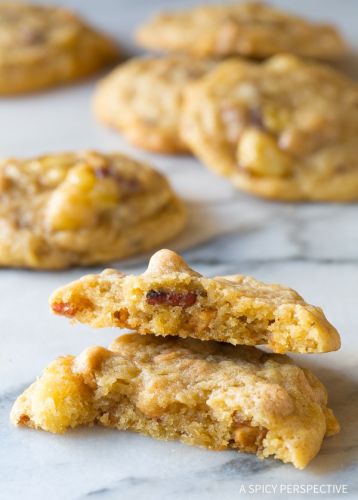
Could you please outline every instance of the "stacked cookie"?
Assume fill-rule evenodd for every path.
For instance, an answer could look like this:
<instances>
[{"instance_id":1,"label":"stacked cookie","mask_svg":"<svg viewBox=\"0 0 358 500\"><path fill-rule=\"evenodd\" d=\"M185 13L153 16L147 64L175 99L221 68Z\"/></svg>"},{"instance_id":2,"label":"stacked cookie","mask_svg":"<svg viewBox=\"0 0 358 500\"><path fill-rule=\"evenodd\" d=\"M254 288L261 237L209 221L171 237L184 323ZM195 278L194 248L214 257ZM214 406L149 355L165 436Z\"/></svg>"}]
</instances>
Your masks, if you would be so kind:
<instances>
[{"instance_id":1,"label":"stacked cookie","mask_svg":"<svg viewBox=\"0 0 358 500\"><path fill-rule=\"evenodd\" d=\"M121 66L99 84L94 100L94 112L100 120L118 129L135 145L158 152L173 153L192 152L213 171L228 178L235 187L263 197L284 200L352 201L358 199L358 145L356 139L358 128L358 88L356 83L332 67L306 58L335 62L347 52L344 41L332 26L312 23L264 4L251 3L196 7L186 11L160 14L137 31L137 40L144 47L170 53L164 57L136 58Z\"/></svg>"},{"instance_id":2,"label":"stacked cookie","mask_svg":"<svg viewBox=\"0 0 358 500\"><path fill-rule=\"evenodd\" d=\"M308 304L293 290L277 285L268 285L242 275L206 278L194 271L176 254L164 249L153 256L146 272L140 276L127 276L114 270L87 276L54 293L50 303L54 313L98 327L129 328L135 332L119 337L109 348L91 347L80 355L57 358L17 400L10 415L14 423L58 433L79 425L95 423L216 449L232 448L282 460L303 469L320 449L324 437L338 432L340 426L328 406L326 389L310 371L294 364L284 353L322 353L339 349L340 337L319 308ZM344 41L333 27L308 22L263 4L253 3L200 7L178 13L160 15L138 30L137 39L144 47L169 52L165 57L135 58L116 69L99 84L93 103L98 119L120 130L132 143L152 151L172 153L192 152L214 171L229 178L233 185L261 196L289 200L354 200L358 198L357 85L332 68L304 58L337 61L346 51ZM0 265L41 269L60 269L76 265L89 265L123 258L153 248L180 232L186 222L185 208L163 175L144 164L124 156L87 151L42 156L23 160L9 159L0 162ZM117 45L65 9L4 2L0 4L0 94L11 95L63 84L90 74L119 57ZM258 350L259 344L269 347L274 353Z\"/></svg>"},{"instance_id":3,"label":"stacked cookie","mask_svg":"<svg viewBox=\"0 0 358 500\"><path fill-rule=\"evenodd\" d=\"M194 271L174 252L163 250L153 256L145 273L139 276L127 276L115 270L107 270L98 275L88 275L55 292L50 301L53 312L96 327L124 327L137 331L118 338L109 348L91 347L78 356L61 357L49 365L41 377L20 396L14 405L11 416L14 423L57 433L80 425L97 423L122 430L127 429L164 439L179 439L184 442L213 449L231 448L255 453L261 458L272 456L303 469L320 449L324 437L338 432L339 424L328 407L326 389L309 370L298 367L284 354L272 354L256 349L256 345L266 345L276 352L320 353L340 349L340 340L337 331L327 320L320 308L308 304L294 291L279 285L267 285L249 277L238 275L207 279Z\"/></svg>"}]
</instances>

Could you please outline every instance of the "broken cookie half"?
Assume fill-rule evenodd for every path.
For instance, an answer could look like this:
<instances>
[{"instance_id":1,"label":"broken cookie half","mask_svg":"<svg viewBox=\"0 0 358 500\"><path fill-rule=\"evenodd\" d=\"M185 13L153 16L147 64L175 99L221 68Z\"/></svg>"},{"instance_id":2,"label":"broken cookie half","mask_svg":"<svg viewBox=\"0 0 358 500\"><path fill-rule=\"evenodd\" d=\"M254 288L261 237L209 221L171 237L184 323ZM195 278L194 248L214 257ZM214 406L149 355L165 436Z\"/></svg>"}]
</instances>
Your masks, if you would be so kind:
<instances>
[{"instance_id":1,"label":"broken cookie half","mask_svg":"<svg viewBox=\"0 0 358 500\"><path fill-rule=\"evenodd\" d=\"M130 334L118 338L109 348L91 347L78 356L60 357L48 366L41 377L28 388L15 402L11 415L12 423L58 433L80 425L97 423L122 430L127 429L163 439L178 439L185 443L215 449L233 448L242 451L255 453L262 458L272 456L285 462L292 462L296 468L304 468L320 449L324 436L339 432L339 425L327 404L326 389L312 373L295 365L287 356L265 353L253 347L243 346L235 347L225 344Z\"/></svg>"},{"instance_id":2,"label":"broken cookie half","mask_svg":"<svg viewBox=\"0 0 358 500\"><path fill-rule=\"evenodd\" d=\"M182 258L170 250L162 250L154 254L145 273L139 276L127 275L110 268L97 275L88 275L56 291L49 301L53 312L96 327L122 327L136 330L142 334L168 335L226 342L231 344L268 345L273 351L283 353L288 351L306 353L335 351L341 346L338 332L328 321L320 308L306 303L302 297L294 291L280 285L265 284L250 277L239 275L211 278L206 278L189 268Z\"/></svg>"}]
</instances>

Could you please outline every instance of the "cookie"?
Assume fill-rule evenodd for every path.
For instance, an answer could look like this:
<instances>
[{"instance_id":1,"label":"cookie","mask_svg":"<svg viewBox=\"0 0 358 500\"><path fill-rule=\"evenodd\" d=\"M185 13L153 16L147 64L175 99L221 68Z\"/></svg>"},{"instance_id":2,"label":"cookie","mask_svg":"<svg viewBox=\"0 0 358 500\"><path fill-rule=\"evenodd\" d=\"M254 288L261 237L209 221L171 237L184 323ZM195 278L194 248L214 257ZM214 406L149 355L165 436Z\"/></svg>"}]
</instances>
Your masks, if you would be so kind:
<instances>
[{"instance_id":1,"label":"cookie","mask_svg":"<svg viewBox=\"0 0 358 500\"><path fill-rule=\"evenodd\" d=\"M99 120L119 130L129 141L138 147L152 151L164 153L180 153L188 150L181 139L178 128L183 89L187 83L200 77L215 65L211 61L197 60L176 56L171 56L166 58L135 58L117 68L98 85L94 100L94 112Z\"/></svg>"},{"instance_id":2,"label":"cookie","mask_svg":"<svg viewBox=\"0 0 358 500\"><path fill-rule=\"evenodd\" d=\"M0 94L7 95L30 92L65 83L90 74L102 67L118 59L118 49L111 40L102 34L98 33L70 11L60 7L33 5L14 2L0 2Z\"/></svg>"},{"instance_id":3,"label":"cookie","mask_svg":"<svg viewBox=\"0 0 358 500\"><path fill-rule=\"evenodd\" d=\"M261 458L272 456L285 462L292 462L296 468L304 468L320 449L324 436L339 432L339 424L328 407L326 390L320 382L309 370L298 367L286 356L269 354L248 346L234 347L213 342L202 342L194 340L168 339L130 334L118 338L109 348L90 347L77 357L69 356L58 358L47 367L42 376L17 399L11 413L11 419L14 424L60 433L74 427L96 423L121 430L130 430L161 439L178 439L187 444L220 450L228 448L255 453Z\"/></svg>"},{"instance_id":4,"label":"cookie","mask_svg":"<svg viewBox=\"0 0 358 500\"><path fill-rule=\"evenodd\" d=\"M212 278L206 278L189 268L180 256L169 250L161 250L152 256L147 270L140 276L127 275L110 269L96 275L88 275L56 291L50 299L51 308L54 313L66 316L95 327L123 327L137 330L140 334L177 335L184 338L193 337L202 340L213 340L235 344L257 345L266 344L276 352L325 352L340 349L340 337L333 326L328 322L320 308L308 304L294 291L280 285L268 285L249 277L240 275Z\"/></svg>"},{"instance_id":5,"label":"cookie","mask_svg":"<svg viewBox=\"0 0 358 500\"><path fill-rule=\"evenodd\" d=\"M152 248L177 234L184 226L186 219L184 206L172 190L165 177L148 166L119 154L102 154L95 152L55 154L26 160L12 159L0 161L0 266L21 267L40 269L57 269L77 265L89 265L123 258Z\"/></svg>"},{"instance_id":6,"label":"cookie","mask_svg":"<svg viewBox=\"0 0 358 500\"><path fill-rule=\"evenodd\" d=\"M253 58L265 58L283 52L288 52L299 55L327 60L334 60L341 57L347 51L344 40L335 28L329 25L311 22L280 10L263 3L237 3L222 5L206 5L175 12L165 12L158 15L140 28L137 33L137 40L140 45L150 49L155 49L167 52L181 52L200 57L223 57L238 55Z\"/></svg>"},{"instance_id":7,"label":"cookie","mask_svg":"<svg viewBox=\"0 0 358 500\"><path fill-rule=\"evenodd\" d=\"M236 187L260 196L281 200L353 201L358 199L358 85L342 74L325 65L310 63L290 55L280 55L260 64L236 60L230 60L222 63L199 81L188 85L184 93L181 128L183 137L194 153L210 168L221 175L227 176Z\"/></svg>"}]
</instances>

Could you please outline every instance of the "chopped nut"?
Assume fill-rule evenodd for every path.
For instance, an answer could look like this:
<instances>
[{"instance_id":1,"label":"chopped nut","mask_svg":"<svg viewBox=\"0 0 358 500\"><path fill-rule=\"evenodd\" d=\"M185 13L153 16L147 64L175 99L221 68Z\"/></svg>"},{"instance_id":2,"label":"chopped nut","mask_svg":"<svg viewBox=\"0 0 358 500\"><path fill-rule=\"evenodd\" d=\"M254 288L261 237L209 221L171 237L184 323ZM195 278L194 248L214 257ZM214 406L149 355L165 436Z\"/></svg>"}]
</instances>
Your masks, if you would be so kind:
<instances>
[{"instance_id":1,"label":"chopped nut","mask_svg":"<svg viewBox=\"0 0 358 500\"><path fill-rule=\"evenodd\" d=\"M150 290L146 295L146 299L148 304L153 305L160 305L177 306L185 308L191 306L196 303L197 298L197 294L194 292L184 292L186 293L179 292L169 291L171 292Z\"/></svg>"},{"instance_id":2,"label":"chopped nut","mask_svg":"<svg viewBox=\"0 0 358 500\"><path fill-rule=\"evenodd\" d=\"M347 173L353 170L351 165L344 164L342 163L335 166L335 173L338 174L342 174L342 175Z\"/></svg>"},{"instance_id":3,"label":"chopped nut","mask_svg":"<svg viewBox=\"0 0 358 500\"><path fill-rule=\"evenodd\" d=\"M240 450L248 452L255 452L262 447L262 442L265 437L267 433L267 429L259 426L253 426L246 420L241 421L239 418L236 418L237 423L236 427L233 432L233 437L235 444Z\"/></svg>"},{"instance_id":4,"label":"chopped nut","mask_svg":"<svg viewBox=\"0 0 358 500\"><path fill-rule=\"evenodd\" d=\"M4 193L10 186L11 182L8 178L3 175L0 174L0 194L3 190Z\"/></svg>"},{"instance_id":5,"label":"chopped nut","mask_svg":"<svg viewBox=\"0 0 358 500\"><path fill-rule=\"evenodd\" d=\"M23 30L23 31L18 34L21 41L22 42L26 45L38 45L43 44L46 40L46 34L43 30L39 29L35 29L28 28L24 29Z\"/></svg>"},{"instance_id":6,"label":"chopped nut","mask_svg":"<svg viewBox=\"0 0 358 500\"><path fill-rule=\"evenodd\" d=\"M249 112L250 122L253 127L261 129L264 129L265 127L261 110L258 108L251 108Z\"/></svg>"},{"instance_id":7,"label":"chopped nut","mask_svg":"<svg viewBox=\"0 0 358 500\"><path fill-rule=\"evenodd\" d=\"M102 166L95 169L95 176L99 179L107 178L112 176L113 174L112 170L110 169L108 165L104 166Z\"/></svg>"},{"instance_id":8,"label":"chopped nut","mask_svg":"<svg viewBox=\"0 0 358 500\"><path fill-rule=\"evenodd\" d=\"M98 370L104 361L109 358L113 354L108 350L99 346L94 346L88 348L79 355L75 359L73 367L73 372L82 376L86 384L92 387L95 387L95 378L93 374L96 370Z\"/></svg>"},{"instance_id":9,"label":"chopped nut","mask_svg":"<svg viewBox=\"0 0 358 500\"><path fill-rule=\"evenodd\" d=\"M67 177L66 182L67 180L68 185L74 185L78 186L79 190L84 192L89 191L94 187L96 180L94 173L90 165L86 165L85 163L77 166L70 170Z\"/></svg>"},{"instance_id":10,"label":"chopped nut","mask_svg":"<svg viewBox=\"0 0 358 500\"><path fill-rule=\"evenodd\" d=\"M250 173L254 175L265 176L286 176L291 172L292 164L291 158L285 152L280 150L276 143L275 139L266 133L256 129L252 128L243 133L238 144L237 153L238 163L242 169L246 169Z\"/></svg>"},{"instance_id":11,"label":"chopped nut","mask_svg":"<svg viewBox=\"0 0 358 500\"><path fill-rule=\"evenodd\" d=\"M80 312L84 310L93 309L93 304L88 298L80 296L81 297L77 297L71 301L63 301L59 300L51 304L51 307L54 313L69 317L73 317Z\"/></svg>"},{"instance_id":12,"label":"chopped nut","mask_svg":"<svg viewBox=\"0 0 358 500\"><path fill-rule=\"evenodd\" d=\"M52 304L52 309L54 313L69 317L73 317L78 311L78 306L77 308L74 304L67 302L56 302Z\"/></svg>"},{"instance_id":13,"label":"chopped nut","mask_svg":"<svg viewBox=\"0 0 358 500\"><path fill-rule=\"evenodd\" d=\"M195 331L200 332L205 331L209 326L211 322L216 318L217 312L215 309L206 307L197 311L195 315L194 315L188 319L188 325L194 329Z\"/></svg>"},{"instance_id":14,"label":"chopped nut","mask_svg":"<svg viewBox=\"0 0 358 500\"><path fill-rule=\"evenodd\" d=\"M115 207L119 200L118 184L110 178L97 178L92 166L82 163L69 171L66 178L53 193L49 200L48 209L48 223L51 229L56 231L67 230L75 230L80 228L89 226L96 223L98 214L104 211Z\"/></svg>"},{"instance_id":15,"label":"chopped nut","mask_svg":"<svg viewBox=\"0 0 358 500\"><path fill-rule=\"evenodd\" d=\"M95 174L98 179L102 179L111 178L121 188L125 191L130 193L139 191L141 187L139 180L135 177L125 177L121 175L110 165L106 165L95 169Z\"/></svg>"},{"instance_id":16,"label":"chopped nut","mask_svg":"<svg viewBox=\"0 0 358 500\"><path fill-rule=\"evenodd\" d=\"M118 320L118 325L121 326L126 326L126 323L129 316L128 310L126 309L121 309L119 310L114 312L113 315L116 320Z\"/></svg>"},{"instance_id":17,"label":"chopped nut","mask_svg":"<svg viewBox=\"0 0 358 500\"><path fill-rule=\"evenodd\" d=\"M226 131L226 135L228 140L233 143L237 142L242 132L244 126L247 120L246 115L243 109L238 107L230 106L223 106L221 110L221 118L223 122Z\"/></svg>"},{"instance_id":18,"label":"chopped nut","mask_svg":"<svg viewBox=\"0 0 358 500\"><path fill-rule=\"evenodd\" d=\"M262 110L263 114L263 118L267 129L272 133L276 134L280 134L288 125L292 120L292 111L289 110L281 105L277 103L269 102L271 103L266 103Z\"/></svg>"},{"instance_id":19,"label":"chopped nut","mask_svg":"<svg viewBox=\"0 0 358 500\"><path fill-rule=\"evenodd\" d=\"M30 417L29 416L25 414L21 414L18 419L18 424L23 425L25 425L29 423L30 419Z\"/></svg>"}]
</instances>

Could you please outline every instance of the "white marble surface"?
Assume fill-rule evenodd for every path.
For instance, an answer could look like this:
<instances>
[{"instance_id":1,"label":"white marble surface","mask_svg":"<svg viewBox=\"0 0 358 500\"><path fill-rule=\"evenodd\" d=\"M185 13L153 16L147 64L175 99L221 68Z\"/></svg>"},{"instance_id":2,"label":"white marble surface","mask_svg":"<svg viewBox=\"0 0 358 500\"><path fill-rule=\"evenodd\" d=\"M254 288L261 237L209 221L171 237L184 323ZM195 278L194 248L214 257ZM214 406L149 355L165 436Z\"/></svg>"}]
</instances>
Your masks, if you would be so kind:
<instances>
[{"instance_id":1,"label":"white marble surface","mask_svg":"<svg viewBox=\"0 0 358 500\"><path fill-rule=\"evenodd\" d=\"M265 486L267 494L259 493L254 498L274 498L273 487L277 497L296 498L304 496L289 494L285 489L297 485L344 485L348 493L341 495L306 494L305 497L358 498L358 429L358 316L357 311L358 289L358 206L289 204L264 202L233 191L226 181L216 177L192 159L149 155L126 145L118 136L96 124L91 114L89 103L95 80L34 96L0 101L0 155L26 155L73 148L119 149L150 160L169 176L177 189L186 199L191 213L189 229L171 247L182 251L190 263L205 274L212 275L238 272L252 274L260 279L287 284L295 288L311 302L321 305L342 334L343 348L338 352L325 355L300 357L299 362L313 369L328 386L331 404L342 424L341 433L325 442L320 454L304 472L274 460L259 461L254 456L232 452L211 452L175 443L160 442L133 434L97 428L78 430L59 437L45 433L13 428L7 420L13 400L41 371L48 362L60 354L76 353L90 344L108 344L117 334L113 331L94 331L82 326L72 327L63 319L51 317L47 308L47 296L57 286L83 274L83 270L53 273L42 273L8 270L0 270L0 498L6 500L20 497L25 500L123 499L226 500L250 497L254 487ZM131 51L130 34L135 26L155 10L163 7L193 4L193 0L178 1L76 0L60 2L80 9L94 22L116 35ZM353 45L358 48L358 4L356 0L302 0L294 5L297 10L317 18L332 20L341 26ZM120 267L137 272L144 267L145 258L124 262ZM293 1L274 2L293 8ZM352 57L350 69L354 72L357 68Z\"/></svg>"}]
</instances>

